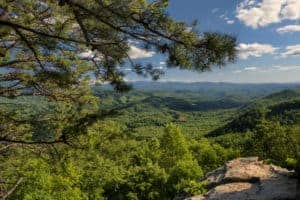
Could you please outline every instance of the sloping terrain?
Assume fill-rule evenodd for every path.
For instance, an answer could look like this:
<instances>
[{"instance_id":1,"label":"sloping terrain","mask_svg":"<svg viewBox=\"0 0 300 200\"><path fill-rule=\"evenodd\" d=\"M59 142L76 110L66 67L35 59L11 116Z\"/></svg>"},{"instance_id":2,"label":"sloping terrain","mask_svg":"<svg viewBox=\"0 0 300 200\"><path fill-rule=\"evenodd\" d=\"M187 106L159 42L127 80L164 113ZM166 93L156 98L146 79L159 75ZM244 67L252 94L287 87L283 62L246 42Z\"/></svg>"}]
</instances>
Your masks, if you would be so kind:
<instances>
[{"instance_id":1,"label":"sloping terrain","mask_svg":"<svg viewBox=\"0 0 300 200\"><path fill-rule=\"evenodd\" d=\"M284 90L284 91L269 95L264 98L255 101L250 104L246 107L241 108L239 112L240 114L229 122L229 123L210 132L205 136L212 137L223 135L229 133L242 133L254 130L255 128L263 119L268 120L274 120L278 121L283 125L296 125L300 123L300 93L296 91L290 90Z\"/></svg>"}]
</instances>

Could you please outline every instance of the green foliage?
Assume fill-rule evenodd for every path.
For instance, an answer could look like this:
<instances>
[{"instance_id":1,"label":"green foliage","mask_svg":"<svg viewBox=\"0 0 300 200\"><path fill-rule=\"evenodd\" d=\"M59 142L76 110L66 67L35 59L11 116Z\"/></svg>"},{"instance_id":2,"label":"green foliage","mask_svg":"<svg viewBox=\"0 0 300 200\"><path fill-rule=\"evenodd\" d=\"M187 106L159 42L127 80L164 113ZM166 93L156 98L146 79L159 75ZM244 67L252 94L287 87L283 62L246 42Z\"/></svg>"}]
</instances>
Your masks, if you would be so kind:
<instances>
[{"instance_id":1,"label":"green foliage","mask_svg":"<svg viewBox=\"0 0 300 200\"><path fill-rule=\"evenodd\" d=\"M158 138L154 137L148 140L140 140L122 134L122 127L112 121L99 121L89 128L87 134L79 136L76 144L78 148L63 146L57 146L56 151L50 150L31 155L31 148L24 149L8 156L0 166L6 167L1 176L14 182L19 177L23 177L24 181L17 191L12 195L10 199L100 199L170 199L199 194L205 192L205 183L198 181L203 177L202 162L206 162L205 154L200 154L194 150L203 147L205 151L217 151L215 159L219 162L212 161L208 164L211 168L218 167L229 159L226 155L231 154L231 150L226 150L205 140L195 140L191 143L187 141L179 127L173 124L166 126L164 134ZM18 169L18 174L13 173L13 169ZM208 166L203 165L206 171Z\"/></svg>"},{"instance_id":2,"label":"green foliage","mask_svg":"<svg viewBox=\"0 0 300 200\"><path fill-rule=\"evenodd\" d=\"M296 169L297 166L297 162L299 162L295 159L291 158L287 158L285 162L286 162L286 164L289 168Z\"/></svg>"},{"instance_id":3,"label":"green foliage","mask_svg":"<svg viewBox=\"0 0 300 200\"><path fill-rule=\"evenodd\" d=\"M236 112L239 107L246 104L251 99L245 97L242 101L234 100L234 104L230 97L220 97L209 92L199 93L186 92L166 91L162 92L158 91L154 92L146 92L133 91L127 94L121 94L109 91L104 91L98 87L94 87L94 93L101 98L102 110L108 110L113 108L119 111L117 116L110 117L112 120L116 120L125 127L127 133L136 137L145 138L162 135L164 131L164 126L170 123L176 124L181 127L185 135L189 138L198 138L212 130L227 123ZM121 99L126 99L126 103L121 103Z\"/></svg>"},{"instance_id":4,"label":"green foliage","mask_svg":"<svg viewBox=\"0 0 300 200\"><path fill-rule=\"evenodd\" d=\"M80 186L80 179L82 175L82 171L71 163L69 162L63 164L63 166L56 165L56 167L51 166L51 162L48 157L43 159L37 158L32 158L27 160L20 158L22 161L22 163L18 163L18 176L24 177L24 181L17 191L9 198L12 199L21 199L30 200L39 199L44 200L53 199L57 199L70 200L68 199L82 200L87 199L87 196L81 191ZM19 161L20 160L16 160L14 164Z\"/></svg>"},{"instance_id":5,"label":"green foliage","mask_svg":"<svg viewBox=\"0 0 300 200\"><path fill-rule=\"evenodd\" d=\"M215 138L214 140L219 143L228 148L239 149L242 156L257 156L271 163L285 167L295 169L297 168L298 159L300 145L300 141L299 128L290 126L288 127L284 126L278 121L262 120L253 130L245 133L236 133L226 134L222 136Z\"/></svg>"},{"instance_id":6,"label":"green foliage","mask_svg":"<svg viewBox=\"0 0 300 200\"><path fill-rule=\"evenodd\" d=\"M191 144L190 148L199 164L201 166L205 173L206 173L217 168L223 164L227 161L232 159L238 157L239 153L239 151L238 150L228 149L223 148L221 145L213 143L208 140L203 138L204 139L198 140L200 141L195 141Z\"/></svg>"},{"instance_id":7,"label":"green foliage","mask_svg":"<svg viewBox=\"0 0 300 200\"><path fill-rule=\"evenodd\" d=\"M25 179L9 199L99 199L181 199L188 196L200 194L206 192L206 183L201 181L206 173L219 167L229 160L241 156L258 156L268 162L299 171L299 163L300 129L297 123L292 126L281 122L278 118L272 116L265 115L271 110L258 107L255 112L246 111L242 123L235 125L247 129L242 124L250 124L252 128L247 131L227 133L217 137L203 138L200 133L192 135L192 127L207 126L213 128L214 123L220 126L225 123L237 113L237 109L230 110L217 108L208 110L190 111L177 110L172 105L172 100L166 104L163 103L164 95L169 96L171 92L164 94L158 92L152 99L145 93L116 94L112 96L108 93L98 91L97 95L102 99L102 112L111 108L117 108L121 114L87 124L85 128L65 126L66 119L80 118L75 108L63 102L59 104L38 98L19 98L10 101L12 106L1 107L6 113L12 113L13 119L29 119L33 121L39 118L43 122L41 116L45 115L53 122L20 124L17 128L28 132L27 141L52 141L48 138L51 132L58 136L63 130L73 128L70 146L60 144L47 148L43 146L25 146L1 152L0 163L0 176L5 182L1 188L12 188L20 177ZM182 102L207 101L211 96L197 96L190 94L182 97ZM89 109L84 109L79 115L88 115ZM175 106L180 100L180 95L176 97ZM297 108L293 107L288 110L297 112ZM33 111L35 104L40 108ZM125 106L120 109L114 105ZM209 121L200 123L204 118ZM19 109L15 109L15 105L19 105ZM278 105L273 102L274 108Z\"/></svg>"},{"instance_id":8,"label":"green foliage","mask_svg":"<svg viewBox=\"0 0 300 200\"><path fill-rule=\"evenodd\" d=\"M162 162L162 166L169 168L175 165L178 161L182 159L189 158L190 156L188 147L187 142L179 127L176 126L172 124L171 124L166 127L165 134L162 136L161 141L162 155L163 159Z\"/></svg>"},{"instance_id":9,"label":"green foliage","mask_svg":"<svg viewBox=\"0 0 300 200\"><path fill-rule=\"evenodd\" d=\"M215 130L206 135L209 136L217 136L225 134L229 132L234 132L236 133L250 131L254 130L259 123L265 118L265 112L264 108L259 107L255 107L243 113L239 116L226 125Z\"/></svg>"},{"instance_id":10,"label":"green foliage","mask_svg":"<svg viewBox=\"0 0 300 200\"><path fill-rule=\"evenodd\" d=\"M88 126L104 116L111 115L111 112L103 113L99 109L98 97L92 96L90 82L109 83L116 90L121 92L128 91L131 87L124 80L124 68L129 68L138 75L151 78L157 80L164 72L156 68L150 63L143 65L130 56L130 51L133 47L148 51L154 51L165 57L169 67L174 67L202 72L210 69L214 66L222 66L236 59L236 38L227 34L215 33L199 33L193 24L193 29L188 31L190 25L171 18L167 13L168 1L126 0L87 0L54 1L50 0L17 0L13 1L1 0L0 7L0 65L1 69L0 80L0 98L6 102L2 105L5 107L10 103L10 99L26 96L30 99L40 95L40 100L52 105L48 109L35 115L20 118L21 110L1 112L0 118L6 126L1 126L0 133L0 143L42 144L71 143L80 134L85 134ZM119 103L124 103L128 100L122 97ZM152 122L159 124L158 120Z\"/></svg>"},{"instance_id":11,"label":"green foliage","mask_svg":"<svg viewBox=\"0 0 300 200\"><path fill-rule=\"evenodd\" d=\"M168 179L168 175L164 169L155 164L145 164L147 165L132 167L126 177L126 182L121 185L117 193L111 192L112 193L107 195L114 200L114 198L118 199L118 196L123 196L127 199L157 199L165 195L166 185Z\"/></svg>"},{"instance_id":12,"label":"green foliage","mask_svg":"<svg viewBox=\"0 0 300 200\"><path fill-rule=\"evenodd\" d=\"M191 25L173 19L166 12L169 2L158 0L153 1L139 0L130 0L98 1L94 0L82 1L57 1L47 0L42 2L38 0L17 0L13 2L2 0L1 5L0 22L1 28L0 32L3 43L0 47L1 53L1 67L16 69L23 69L16 72L7 72L7 76L3 76L1 83L7 81L20 82L15 85L7 84L1 84L0 95L12 97L24 95L24 88L31 94L36 93L47 97L51 96L62 99L69 98L73 95L80 97L79 93L84 90L78 90L87 80L90 74L95 75L100 82L108 81L115 89L123 91L131 88L123 81L124 74L122 69L126 64L137 74L151 77L156 80L164 73L154 68L151 64L143 66L128 56L133 41L139 42L139 48L147 50L153 50L166 56L169 66L202 71L210 69L214 65L221 66L236 59L236 38L227 34L213 33L199 33L196 29L196 24ZM82 54L90 51L94 55L88 56ZM187 31L189 26L193 26L193 30ZM8 58L12 52L14 58Z\"/></svg>"},{"instance_id":13,"label":"green foliage","mask_svg":"<svg viewBox=\"0 0 300 200\"><path fill-rule=\"evenodd\" d=\"M183 92L179 94L161 93L148 93L130 95L106 93L90 87L91 80L110 83L117 91L128 91L131 87L124 82L124 67L128 67L137 74L157 80L163 73L150 64L144 65L137 63L128 55L134 43L140 49L155 51L166 57L168 67L201 71L211 70L212 66L222 66L236 59L236 38L229 35L217 33L200 33L195 30L196 24L189 30L190 25L173 19L167 13L168 0L59 0L16 0L12 1L0 0L0 65L1 69L0 82L0 197L12 188L16 187L8 199L42 200L59 199L63 200L108 199L169 199L180 198L205 192L205 183L200 181L205 173L222 165L228 160L237 156L255 154L276 164L287 165L299 171L299 127L286 128L287 125L297 126L299 114L299 100L295 99L299 94L287 91L264 99L260 102L241 114L239 118L232 119L238 108L260 94L253 94L247 89L242 92L242 96L230 95L227 90L221 92L217 90L210 96L193 95ZM214 136L224 135L223 146L211 140L201 138L202 135L221 126L215 132ZM283 101L287 97L292 101L272 105L276 99ZM120 117L114 117L113 113L124 112ZM257 106L266 102L268 106ZM234 134L225 136L229 132Z\"/></svg>"},{"instance_id":14,"label":"green foliage","mask_svg":"<svg viewBox=\"0 0 300 200\"><path fill-rule=\"evenodd\" d=\"M259 155L262 159L270 159L277 164L284 165L287 158L296 158L298 152L296 138L293 138L293 134L291 131L280 126L279 122L265 122L260 125L257 128L254 132L253 138L251 142L252 148L248 151L255 155Z\"/></svg>"},{"instance_id":15,"label":"green foliage","mask_svg":"<svg viewBox=\"0 0 300 200\"><path fill-rule=\"evenodd\" d=\"M196 194L196 192L200 191L204 191L204 186L200 183L196 184L196 181L200 180L200 179L203 175L202 169L201 168L198 164L196 160L193 160L189 158L184 158L186 159L179 160L170 170L170 177L168 181L168 182L170 186L169 190L169 194L170 196L176 194L180 196L181 195L192 195ZM185 193L187 192L192 192L190 193ZM195 191L195 187L197 188Z\"/></svg>"}]
</instances>

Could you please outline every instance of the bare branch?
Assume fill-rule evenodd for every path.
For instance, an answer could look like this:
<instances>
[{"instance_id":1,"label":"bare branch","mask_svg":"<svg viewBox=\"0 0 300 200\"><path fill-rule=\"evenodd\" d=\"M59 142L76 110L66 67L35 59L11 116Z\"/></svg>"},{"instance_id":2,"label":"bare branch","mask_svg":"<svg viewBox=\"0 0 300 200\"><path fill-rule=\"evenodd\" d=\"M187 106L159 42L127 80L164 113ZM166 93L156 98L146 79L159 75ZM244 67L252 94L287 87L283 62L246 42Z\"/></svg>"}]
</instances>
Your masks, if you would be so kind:
<instances>
[{"instance_id":1,"label":"bare branch","mask_svg":"<svg viewBox=\"0 0 300 200\"><path fill-rule=\"evenodd\" d=\"M20 178L10 190L6 192L7 193L2 196L2 198L0 195L1 200L5 200L16 190L19 185L23 182L24 178Z\"/></svg>"}]
</instances>

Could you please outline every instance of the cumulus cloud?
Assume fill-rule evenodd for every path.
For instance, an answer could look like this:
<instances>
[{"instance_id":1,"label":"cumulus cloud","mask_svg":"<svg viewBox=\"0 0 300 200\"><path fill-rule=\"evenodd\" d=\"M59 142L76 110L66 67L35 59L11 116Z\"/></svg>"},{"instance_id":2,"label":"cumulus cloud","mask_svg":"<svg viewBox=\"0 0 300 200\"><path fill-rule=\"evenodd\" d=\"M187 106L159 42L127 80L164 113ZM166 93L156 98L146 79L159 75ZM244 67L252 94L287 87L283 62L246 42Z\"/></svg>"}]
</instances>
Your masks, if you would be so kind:
<instances>
[{"instance_id":1,"label":"cumulus cloud","mask_svg":"<svg viewBox=\"0 0 300 200\"><path fill-rule=\"evenodd\" d=\"M288 33L296 32L300 32L300 25L286 25L288 26L284 26L277 29L276 31L281 34Z\"/></svg>"},{"instance_id":2,"label":"cumulus cloud","mask_svg":"<svg viewBox=\"0 0 300 200\"><path fill-rule=\"evenodd\" d=\"M237 49L239 53L239 57L242 59L248 59L248 57L260 57L265 54L272 54L278 49L268 44L253 43L251 44L240 43L237 48Z\"/></svg>"},{"instance_id":3,"label":"cumulus cloud","mask_svg":"<svg viewBox=\"0 0 300 200\"><path fill-rule=\"evenodd\" d=\"M300 1L298 0L286 0L286 2L284 1L283 7L281 13L281 15L283 19L296 20L300 19Z\"/></svg>"},{"instance_id":4,"label":"cumulus cloud","mask_svg":"<svg viewBox=\"0 0 300 200\"><path fill-rule=\"evenodd\" d=\"M154 51L147 51L143 49L139 48L136 46L131 45L130 49L128 54L131 59L135 59L148 58L152 57L156 54L155 53Z\"/></svg>"},{"instance_id":5,"label":"cumulus cloud","mask_svg":"<svg viewBox=\"0 0 300 200\"><path fill-rule=\"evenodd\" d=\"M249 26L255 29L259 27L267 26L272 23L277 23L287 19L290 20L296 20L300 19L300 0L245 0L238 5L236 12L236 17L247 26Z\"/></svg>"},{"instance_id":6,"label":"cumulus cloud","mask_svg":"<svg viewBox=\"0 0 300 200\"><path fill-rule=\"evenodd\" d=\"M287 46L285 49L285 53L284 51L282 54L283 57L292 56L300 56L300 44L296 45Z\"/></svg>"}]
</instances>

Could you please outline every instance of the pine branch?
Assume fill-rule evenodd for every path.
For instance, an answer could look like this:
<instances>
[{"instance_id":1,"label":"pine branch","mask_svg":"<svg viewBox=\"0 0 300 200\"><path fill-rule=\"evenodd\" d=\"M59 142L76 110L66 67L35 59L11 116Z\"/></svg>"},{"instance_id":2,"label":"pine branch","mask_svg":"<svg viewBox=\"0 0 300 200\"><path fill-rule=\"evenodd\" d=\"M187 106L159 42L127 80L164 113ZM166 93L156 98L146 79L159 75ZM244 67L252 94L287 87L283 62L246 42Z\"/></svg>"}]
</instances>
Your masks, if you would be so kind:
<instances>
[{"instance_id":1,"label":"pine branch","mask_svg":"<svg viewBox=\"0 0 300 200\"><path fill-rule=\"evenodd\" d=\"M16 64L30 62L34 60L26 59L21 59L19 60L13 60L6 62L0 62L0 67L5 67L10 66Z\"/></svg>"},{"instance_id":2,"label":"pine branch","mask_svg":"<svg viewBox=\"0 0 300 200\"><path fill-rule=\"evenodd\" d=\"M71 39L73 38L62 37L57 35L53 35L43 32L35 30L31 28L20 25L12 22L1 20L0 19L0 24L3 25L11 27L14 29L19 29L27 31L35 34L38 35L45 37L51 38L63 41L72 42L79 44L83 44L89 46L93 46L110 45L114 45L120 43L118 42L108 42L94 43L81 40Z\"/></svg>"}]
</instances>

